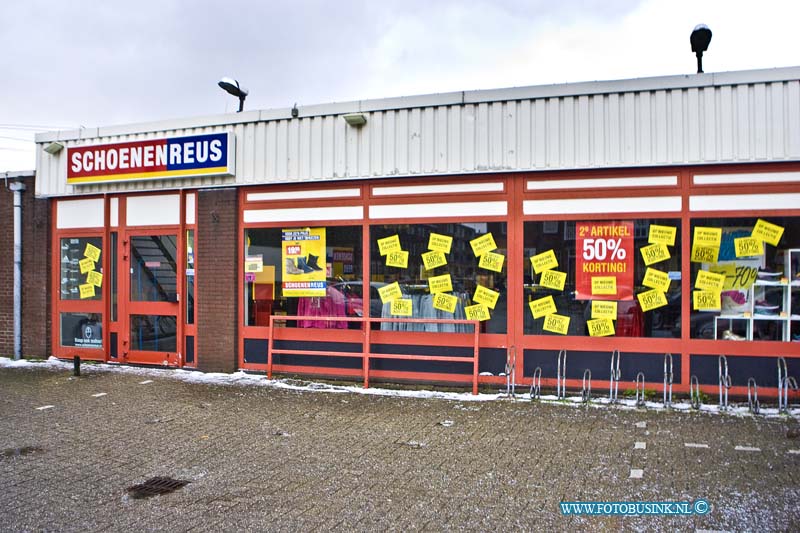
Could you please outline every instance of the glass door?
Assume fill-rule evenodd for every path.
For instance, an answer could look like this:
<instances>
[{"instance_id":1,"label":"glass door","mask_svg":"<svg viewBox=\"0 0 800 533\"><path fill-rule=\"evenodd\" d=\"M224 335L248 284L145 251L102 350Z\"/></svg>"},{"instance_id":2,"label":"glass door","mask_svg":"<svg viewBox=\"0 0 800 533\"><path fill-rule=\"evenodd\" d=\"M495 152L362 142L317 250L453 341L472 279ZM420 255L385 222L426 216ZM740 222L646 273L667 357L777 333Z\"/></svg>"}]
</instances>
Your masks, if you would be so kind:
<instances>
[{"instance_id":1,"label":"glass door","mask_svg":"<svg viewBox=\"0 0 800 533\"><path fill-rule=\"evenodd\" d=\"M175 231L161 233L153 230L145 232L128 233L125 240L123 261L128 269L122 269L123 275L127 270L126 288L120 293L126 300L121 320L126 330L123 341L123 355L128 363L156 364L174 366L179 366L181 362L182 330L181 326L180 297L181 280L179 276L179 233Z\"/></svg>"}]
</instances>

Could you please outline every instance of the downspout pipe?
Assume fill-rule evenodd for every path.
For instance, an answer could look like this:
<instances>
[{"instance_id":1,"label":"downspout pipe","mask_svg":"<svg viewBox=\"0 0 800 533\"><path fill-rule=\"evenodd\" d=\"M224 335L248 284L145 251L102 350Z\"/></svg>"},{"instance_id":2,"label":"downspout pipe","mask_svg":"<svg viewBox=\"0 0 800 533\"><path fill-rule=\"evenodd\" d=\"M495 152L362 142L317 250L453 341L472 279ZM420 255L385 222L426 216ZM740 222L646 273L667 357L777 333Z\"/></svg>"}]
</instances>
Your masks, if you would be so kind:
<instances>
[{"instance_id":1,"label":"downspout pipe","mask_svg":"<svg viewBox=\"0 0 800 533\"><path fill-rule=\"evenodd\" d=\"M25 183L15 181L8 184L8 189L14 193L13 201L14 221L14 255L13 259L14 263L13 286L13 316L14 360L19 360L21 357L22 333L21 323L22 315L22 194L26 189Z\"/></svg>"}]
</instances>

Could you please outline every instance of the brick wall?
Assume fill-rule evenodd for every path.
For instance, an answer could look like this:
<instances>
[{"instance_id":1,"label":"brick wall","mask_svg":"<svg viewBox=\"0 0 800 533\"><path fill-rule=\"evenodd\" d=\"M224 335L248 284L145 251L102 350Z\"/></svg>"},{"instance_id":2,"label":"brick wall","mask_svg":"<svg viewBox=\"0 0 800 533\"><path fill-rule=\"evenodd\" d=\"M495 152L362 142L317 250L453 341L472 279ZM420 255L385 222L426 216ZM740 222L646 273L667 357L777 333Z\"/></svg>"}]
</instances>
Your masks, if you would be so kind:
<instances>
[{"instance_id":1,"label":"brick wall","mask_svg":"<svg viewBox=\"0 0 800 533\"><path fill-rule=\"evenodd\" d=\"M50 353L50 304L49 300L50 286L50 233L48 200L34 198L34 180L25 179L27 190L22 193L23 209L22 320L22 355L28 357L47 357ZM13 215L13 194L3 186L0 189L0 355L13 357Z\"/></svg>"},{"instance_id":2,"label":"brick wall","mask_svg":"<svg viewBox=\"0 0 800 533\"><path fill-rule=\"evenodd\" d=\"M51 352L51 320L50 305L51 283L51 238L49 210L49 200L35 198L32 189L24 193L23 208L23 301L22 320L23 328L22 351L26 356L48 357Z\"/></svg>"},{"instance_id":3,"label":"brick wall","mask_svg":"<svg viewBox=\"0 0 800 533\"><path fill-rule=\"evenodd\" d=\"M199 370L205 371L228 372L235 371L237 364L237 301L237 287L238 221L237 191L233 189L199 190L198 197L197 242L197 340L196 351Z\"/></svg>"},{"instance_id":4,"label":"brick wall","mask_svg":"<svg viewBox=\"0 0 800 533\"><path fill-rule=\"evenodd\" d=\"M13 357L13 193L7 190L4 184L0 181L0 356ZM31 184L33 180L28 180Z\"/></svg>"}]
</instances>

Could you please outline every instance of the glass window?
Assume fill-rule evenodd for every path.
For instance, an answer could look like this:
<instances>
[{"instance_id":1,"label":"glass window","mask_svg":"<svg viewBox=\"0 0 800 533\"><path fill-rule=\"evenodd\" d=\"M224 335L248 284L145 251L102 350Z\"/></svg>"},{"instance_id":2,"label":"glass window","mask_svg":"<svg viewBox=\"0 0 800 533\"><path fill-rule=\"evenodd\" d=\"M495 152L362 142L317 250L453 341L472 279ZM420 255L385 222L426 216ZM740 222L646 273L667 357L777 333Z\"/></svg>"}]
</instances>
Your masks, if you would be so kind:
<instances>
[{"instance_id":1,"label":"glass window","mask_svg":"<svg viewBox=\"0 0 800 533\"><path fill-rule=\"evenodd\" d=\"M297 321L275 321L276 327L288 327L334 329L360 328L360 323L322 319L325 317L360 317L364 312L362 289L362 228L358 226L338 226L307 228L295 228L288 226L284 228L267 228L249 229L245 231L244 314L245 325L268 327L270 315L289 315L315 317Z\"/></svg>"},{"instance_id":2,"label":"glass window","mask_svg":"<svg viewBox=\"0 0 800 533\"><path fill-rule=\"evenodd\" d=\"M186 264L185 266L187 291L186 306L186 324L194 324L195 292L195 270L194 239L194 230L187 230L186 235Z\"/></svg>"},{"instance_id":3,"label":"glass window","mask_svg":"<svg viewBox=\"0 0 800 533\"><path fill-rule=\"evenodd\" d=\"M524 227L525 250L524 281L524 334L564 334L578 336L679 337L681 309L681 225L678 219L648 219L643 220L591 221L559 221L525 222Z\"/></svg>"},{"instance_id":4,"label":"glass window","mask_svg":"<svg viewBox=\"0 0 800 533\"><path fill-rule=\"evenodd\" d=\"M173 315L130 315L131 348L135 350L152 351L173 352L177 351L177 317Z\"/></svg>"},{"instance_id":5,"label":"glass window","mask_svg":"<svg viewBox=\"0 0 800 533\"><path fill-rule=\"evenodd\" d=\"M714 218L692 220L692 234L691 282L694 289L690 325L691 338L718 339L736 341L800 341L800 217Z\"/></svg>"},{"instance_id":6,"label":"glass window","mask_svg":"<svg viewBox=\"0 0 800 533\"><path fill-rule=\"evenodd\" d=\"M102 349L102 315L98 313L60 313L60 342L62 347Z\"/></svg>"},{"instance_id":7,"label":"glass window","mask_svg":"<svg viewBox=\"0 0 800 533\"><path fill-rule=\"evenodd\" d=\"M389 318L394 316L419 319L460 319L481 317L481 331L485 333L505 333L507 328L507 267L505 263L507 235L506 222L476 222L472 223L409 224L371 226L370 231L371 294L370 299L371 316ZM472 325L452 324L385 322L373 325L374 329L409 331L450 332L472 332ZM410 301L410 308L392 310L392 302L382 303L378 291L396 282L399 289L398 298Z\"/></svg>"},{"instance_id":8,"label":"glass window","mask_svg":"<svg viewBox=\"0 0 800 533\"><path fill-rule=\"evenodd\" d=\"M131 301L164 302L177 302L177 235L149 235L147 236L132 236L130 240L131 260L130 283L130 295Z\"/></svg>"},{"instance_id":9,"label":"glass window","mask_svg":"<svg viewBox=\"0 0 800 533\"><path fill-rule=\"evenodd\" d=\"M118 287L117 283L118 267L117 247L118 239L117 231L110 234L110 284L111 314L111 321L116 322L118 318Z\"/></svg>"},{"instance_id":10,"label":"glass window","mask_svg":"<svg viewBox=\"0 0 800 533\"><path fill-rule=\"evenodd\" d=\"M60 300L100 300L102 296L102 264L101 260L102 246L102 237L60 238Z\"/></svg>"}]
</instances>

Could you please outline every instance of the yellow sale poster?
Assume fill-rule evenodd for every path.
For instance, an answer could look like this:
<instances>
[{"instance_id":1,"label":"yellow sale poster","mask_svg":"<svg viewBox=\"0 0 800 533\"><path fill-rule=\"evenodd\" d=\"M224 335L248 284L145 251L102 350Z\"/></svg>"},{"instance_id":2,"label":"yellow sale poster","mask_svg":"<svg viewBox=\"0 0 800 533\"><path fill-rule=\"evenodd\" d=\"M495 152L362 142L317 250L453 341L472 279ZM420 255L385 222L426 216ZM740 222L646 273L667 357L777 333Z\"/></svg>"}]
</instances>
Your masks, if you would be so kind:
<instances>
[{"instance_id":1,"label":"yellow sale poster","mask_svg":"<svg viewBox=\"0 0 800 533\"><path fill-rule=\"evenodd\" d=\"M326 228L300 228L298 229L282 229L282 236L282 292L284 297L326 296L327 280L326 251Z\"/></svg>"},{"instance_id":2,"label":"yellow sale poster","mask_svg":"<svg viewBox=\"0 0 800 533\"><path fill-rule=\"evenodd\" d=\"M546 316L543 325L543 330L563 335L567 335L569 329L570 317L556 314L551 314Z\"/></svg>"},{"instance_id":3,"label":"yellow sale poster","mask_svg":"<svg viewBox=\"0 0 800 533\"><path fill-rule=\"evenodd\" d=\"M451 236L443 235L435 233L431 233L429 237L428 249L432 251L436 251L444 253L449 254L451 250L453 238Z\"/></svg>"},{"instance_id":4,"label":"yellow sale poster","mask_svg":"<svg viewBox=\"0 0 800 533\"><path fill-rule=\"evenodd\" d=\"M495 242L491 233L488 233L476 238L471 240L470 242L473 252L476 257L479 257L485 253L496 249L497 247Z\"/></svg>"},{"instance_id":5,"label":"yellow sale poster","mask_svg":"<svg viewBox=\"0 0 800 533\"><path fill-rule=\"evenodd\" d=\"M437 293L433 295L433 308L444 311L450 313L454 313L456 306L458 302L458 297L444 293Z\"/></svg>"},{"instance_id":6,"label":"yellow sale poster","mask_svg":"<svg viewBox=\"0 0 800 533\"><path fill-rule=\"evenodd\" d=\"M408 317L412 316L413 312L412 304L412 300L402 298L398 298L391 301L390 312L392 316L404 316Z\"/></svg>"},{"instance_id":7,"label":"yellow sale poster","mask_svg":"<svg viewBox=\"0 0 800 533\"><path fill-rule=\"evenodd\" d=\"M593 300L591 306L591 319L604 319L617 320L617 315L618 303L614 301L601 301Z\"/></svg>"}]
</instances>

